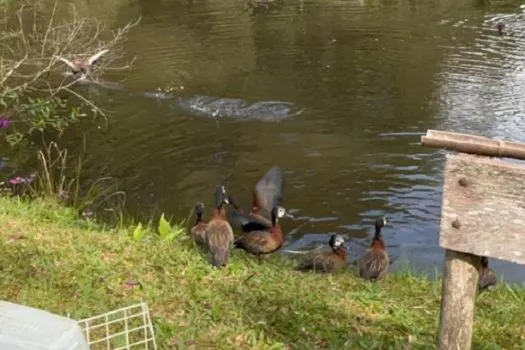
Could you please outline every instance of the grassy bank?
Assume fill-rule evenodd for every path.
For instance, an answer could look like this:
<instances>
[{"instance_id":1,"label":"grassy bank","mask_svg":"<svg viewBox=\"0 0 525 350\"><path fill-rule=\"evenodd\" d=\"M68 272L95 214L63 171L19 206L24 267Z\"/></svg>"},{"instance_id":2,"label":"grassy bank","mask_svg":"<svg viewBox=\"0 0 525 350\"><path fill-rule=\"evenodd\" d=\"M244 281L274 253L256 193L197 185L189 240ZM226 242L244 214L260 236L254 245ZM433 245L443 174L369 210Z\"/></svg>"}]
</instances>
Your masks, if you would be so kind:
<instances>
[{"instance_id":1,"label":"grassy bank","mask_svg":"<svg viewBox=\"0 0 525 350\"><path fill-rule=\"evenodd\" d=\"M293 349L329 348L334 349L433 349L439 314L440 284L419 276L396 273L377 285L361 281L350 271L328 276L294 273L290 260L275 257L261 265L241 252L234 252L231 265L227 270L214 270L200 257L190 240L181 238L168 242L153 238L135 242L126 230L104 230L86 221L76 220L74 212L48 201L35 201L30 204L17 200L0 197L0 299L26 304L78 319L102 313L143 300L148 303L154 322L157 340L161 349ZM474 349L516 349L525 347L525 289L500 284L494 291L478 296L474 343ZM124 283L131 279L141 284L134 286Z\"/></svg>"}]
</instances>

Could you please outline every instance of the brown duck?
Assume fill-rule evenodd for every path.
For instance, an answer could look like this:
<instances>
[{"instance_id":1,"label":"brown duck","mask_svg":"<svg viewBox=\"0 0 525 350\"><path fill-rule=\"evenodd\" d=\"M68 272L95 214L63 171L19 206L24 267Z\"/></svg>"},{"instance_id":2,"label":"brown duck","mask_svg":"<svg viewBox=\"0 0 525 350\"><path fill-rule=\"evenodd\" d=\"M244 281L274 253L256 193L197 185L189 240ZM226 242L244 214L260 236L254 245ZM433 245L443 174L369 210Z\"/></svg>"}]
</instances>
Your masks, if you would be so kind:
<instances>
[{"instance_id":1,"label":"brown duck","mask_svg":"<svg viewBox=\"0 0 525 350\"><path fill-rule=\"evenodd\" d=\"M268 170L264 176L259 181L256 185L252 193L252 205L251 212L245 218L249 218L249 220L243 220L242 224L239 222L237 214L245 215L243 211L233 203L234 211L230 216L229 220L233 225L242 227L243 232L250 232L256 230L268 230L272 228L271 213L273 207L280 205L282 198L282 190L284 179L282 170L279 167L275 166Z\"/></svg>"},{"instance_id":2,"label":"brown duck","mask_svg":"<svg viewBox=\"0 0 525 350\"><path fill-rule=\"evenodd\" d=\"M279 224L278 223L279 218L285 217L286 209L280 206L275 206L271 212L271 223L272 227L268 229L263 229L253 230L242 235L234 243L236 248L242 249L260 258L263 255L270 254L280 249L284 242L284 236ZM243 216L238 211L235 214L240 223L248 224L250 219Z\"/></svg>"},{"instance_id":3,"label":"brown duck","mask_svg":"<svg viewBox=\"0 0 525 350\"><path fill-rule=\"evenodd\" d=\"M61 61L68 65L71 69L73 75L78 75L76 74L82 73L83 76L90 73L91 67L96 64L100 57L110 51L108 49L104 49L93 55L85 59L76 59L71 61L65 58L58 56L55 57Z\"/></svg>"},{"instance_id":4,"label":"brown duck","mask_svg":"<svg viewBox=\"0 0 525 350\"><path fill-rule=\"evenodd\" d=\"M481 259L481 263L479 271L479 277L478 288L480 291L489 290L493 288L497 284L497 280L495 271L488 267L488 258L484 256Z\"/></svg>"},{"instance_id":5,"label":"brown duck","mask_svg":"<svg viewBox=\"0 0 525 350\"><path fill-rule=\"evenodd\" d=\"M377 218L375 225L375 234L371 244L363 256L359 259L358 264L360 276L365 279L374 281L382 279L384 277L388 270L390 262L388 253L385 246L382 236L382 228L389 223L388 219L385 216Z\"/></svg>"},{"instance_id":6,"label":"brown duck","mask_svg":"<svg viewBox=\"0 0 525 350\"><path fill-rule=\"evenodd\" d=\"M307 271L311 270L319 272L323 272L327 273L335 271L346 265L346 253L345 251L346 247L345 242L343 237L339 235L332 235L329 240L329 244L331 249L330 251L319 251L307 254L295 269L299 271Z\"/></svg>"},{"instance_id":7,"label":"brown duck","mask_svg":"<svg viewBox=\"0 0 525 350\"><path fill-rule=\"evenodd\" d=\"M191 237L197 244L201 246L205 246L207 242L207 223L203 219L204 204L202 202L198 202L195 207L196 223L191 229Z\"/></svg>"},{"instance_id":8,"label":"brown duck","mask_svg":"<svg viewBox=\"0 0 525 350\"><path fill-rule=\"evenodd\" d=\"M234 237L232 228L226 219L226 213L224 205L229 203L228 198L226 194L226 190L224 186L219 186L215 193L215 206L212 217L206 228L207 245L211 256L211 262L213 266L220 267L225 267L228 263L230 250L233 248Z\"/></svg>"}]
</instances>

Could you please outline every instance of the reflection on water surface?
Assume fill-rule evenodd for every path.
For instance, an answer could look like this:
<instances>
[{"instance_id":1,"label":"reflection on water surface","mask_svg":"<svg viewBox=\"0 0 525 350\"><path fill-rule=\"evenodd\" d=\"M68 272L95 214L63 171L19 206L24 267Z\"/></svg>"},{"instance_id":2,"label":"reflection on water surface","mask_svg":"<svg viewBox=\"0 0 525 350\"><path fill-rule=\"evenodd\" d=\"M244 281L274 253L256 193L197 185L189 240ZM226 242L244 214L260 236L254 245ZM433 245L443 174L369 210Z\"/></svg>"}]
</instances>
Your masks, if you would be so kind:
<instances>
[{"instance_id":1,"label":"reflection on water surface","mask_svg":"<svg viewBox=\"0 0 525 350\"><path fill-rule=\"evenodd\" d=\"M513 5L500 10L481 6L473 2L424 2L312 1L278 2L267 8L254 9L241 1L220 2L150 1L131 1L110 10L107 20L118 25L140 15L143 21L131 34L124 50L138 59L131 71L104 78L122 83L122 89L94 88L93 94L112 110L109 131L89 130L86 174L94 179L105 173L118 177L131 212L138 216L161 210L182 217L198 199L210 203L214 185L227 178L228 189L247 205L252 186L269 167L278 163L286 172L285 204L300 219L282 222L287 231L306 223L289 236L289 250L326 242L329 234L336 232L348 237L353 257L360 255L369 242L375 217L387 213L394 225L384 230L391 254L398 257L395 267L410 262L415 268L432 272L435 264L442 264L443 252L437 247L444 153L419 146L419 136L430 127L524 141L523 127L525 106L525 34L522 8ZM174 94L182 101L201 96L252 101L285 101L304 109L301 114L275 122L203 118L183 108L173 108L172 100L128 93L154 92L167 86L176 87ZM494 266L510 280L524 280L525 273L516 266L495 261ZM495 25L502 20L505 24L505 35L499 36ZM68 146L80 150L77 131ZM85 10L101 17L95 5Z\"/></svg>"}]
</instances>

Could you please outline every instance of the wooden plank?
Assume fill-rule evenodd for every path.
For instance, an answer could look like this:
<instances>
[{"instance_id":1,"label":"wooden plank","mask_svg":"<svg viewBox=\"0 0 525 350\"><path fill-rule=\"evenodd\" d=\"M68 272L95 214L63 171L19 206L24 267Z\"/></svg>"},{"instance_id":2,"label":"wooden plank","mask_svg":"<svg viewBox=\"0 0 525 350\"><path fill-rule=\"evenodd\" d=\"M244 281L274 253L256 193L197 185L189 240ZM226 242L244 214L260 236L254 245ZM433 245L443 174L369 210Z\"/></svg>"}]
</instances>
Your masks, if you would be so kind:
<instances>
[{"instance_id":1,"label":"wooden plank","mask_svg":"<svg viewBox=\"0 0 525 350\"><path fill-rule=\"evenodd\" d=\"M450 250L446 250L445 259L445 264L443 274L441 307L440 318L440 328L438 340L438 350L467 350L471 348L474 317L475 299L479 275L478 270L480 262L480 258L474 255L457 252Z\"/></svg>"},{"instance_id":2,"label":"wooden plank","mask_svg":"<svg viewBox=\"0 0 525 350\"><path fill-rule=\"evenodd\" d=\"M506 157L525 160L525 144L515 142L495 140L488 138L473 135L435 130L429 129L426 135L421 137L421 142L424 146L436 148L442 148L452 150L459 152L480 155L500 157Z\"/></svg>"},{"instance_id":3,"label":"wooden plank","mask_svg":"<svg viewBox=\"0 0 525 350\"><path fill-rule=\"evenodd\" d=\"M500 160L463 154L448 154L446 159L442 208L440 238L439 242L441 247L452 250L511 261L516 263L525 264L525 166L504 162Z\"/></svg>"}]
</instances>

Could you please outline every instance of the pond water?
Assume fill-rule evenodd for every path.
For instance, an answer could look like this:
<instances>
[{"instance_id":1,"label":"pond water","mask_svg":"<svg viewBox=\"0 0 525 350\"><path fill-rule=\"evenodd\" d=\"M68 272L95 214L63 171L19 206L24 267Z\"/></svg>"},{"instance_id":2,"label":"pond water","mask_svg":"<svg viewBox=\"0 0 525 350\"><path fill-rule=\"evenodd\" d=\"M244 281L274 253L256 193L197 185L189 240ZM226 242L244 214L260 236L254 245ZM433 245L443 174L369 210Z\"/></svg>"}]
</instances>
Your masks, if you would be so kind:
<instances>
[{"instance_id":1,"label":"pond water","mask_svg":"<svg viewBox=\"0 0 525 350\"><path fill-rule=\"evenodd\" d=\"M95 127L71 132L67 146L74 153L82 150L81 134L86 136L84 175L94 179L107 175L117 178L121 189L127 192L127 208L131 214L145 219L154 211L185 218L198 199L210 206L214 187L224 180L230 192L246 207L255 182L274 164L281 166L286 176L284 204L298 218L294 221L283 220L282 225L289 233L286 249L294 250L325 243L329 234L339 233L348 238L352 257L359 256L370 242L375 217L387 213L393 224L383 232L391 254L396 258L394 270L408 263L416 270L432 273L442 268L443 252L438 246L444 152L419 146L420 135L430 128L464 132L525 142L525 133L522 127L525 117L525 15L517 2L494 8L479 1L275 1L266 6L254 7L243 1L193 1L129 0L119 5L87 6L82 10L117 27L142 15L141 23L131 31L124 48L127 55L137 58L132 69L103 78L122 84L118 89L89 86L89 93L99 98L109 112L109 129L103 132ZM177 100L140 94L169 86L177 97L211 96L249 101L283 101L294 106L293 116L272 120L205 117L176 105ZM491 265L509 281L525 281L525 268L496 260ZM500 37L495 25L502 20L506 34Z\"/></svg>"}]
</instances>

